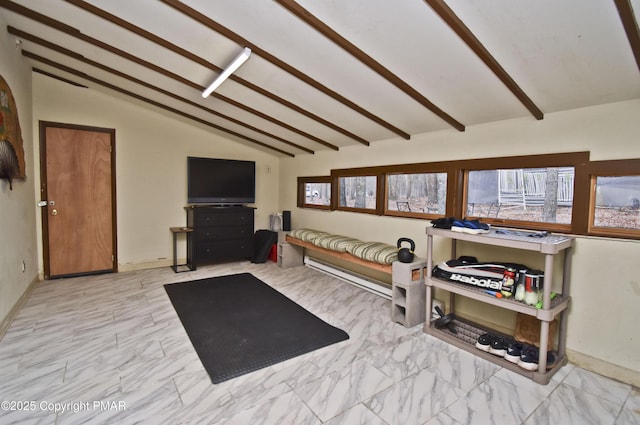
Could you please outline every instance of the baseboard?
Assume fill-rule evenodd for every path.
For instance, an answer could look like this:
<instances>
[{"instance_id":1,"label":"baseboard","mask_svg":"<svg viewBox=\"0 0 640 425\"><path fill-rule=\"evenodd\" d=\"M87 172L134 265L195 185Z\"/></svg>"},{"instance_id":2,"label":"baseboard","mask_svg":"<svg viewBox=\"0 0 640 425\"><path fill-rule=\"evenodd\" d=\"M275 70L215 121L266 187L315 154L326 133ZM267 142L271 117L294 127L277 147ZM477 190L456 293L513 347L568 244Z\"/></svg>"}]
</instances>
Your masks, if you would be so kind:
<instances>
[{"instance_id":1,"label":"baseboard","mask_svg":"<svg viewBox=\"0 0 640 425\"><path fill-rule=\"evenodd\" d=\"M351 284L383 297L387 299L391 299L391 290L390 286L371 278L352 271L343 269L333 264L331 264L306 256L305 255L304 260L305 265L319 271L337 278Z\"/></svg>"},{"instance_id":2,"label":"baseboard","mask_svg":"<svg viewBox=\"0 0 640 425\"><path fill-rule=\"evenodd\" d=\"M118 264L118 272L126 272L140 270L157 268L164 267L169 267L173 265L173 259L158 259L158 260L136 263ZM187 259L179 259L177 264L183 264Z\"/></svg>"},{"instance_id":3,"label":"baseboard","mask_svg":"<svg viewBox=\"0 0 640 425\"><path fill-rule=\"evenodd\" d=\"M566 352L569 362L576 366L624 383L640 388L640 372L617 365L608 362L582 353L567 349Z\"/></svg>"},{"instance_id":4,"label":"baseboard","mask_svg":"<svg viewBox=\"0 0 640 425\"><path fill-rule=\"evenodd\" d=\"M9 312L2 320L0 323L0 340L2 340L6 332L15 318L26 302L30 295L35 284L40 281L39 276L36 276L27 287L21 296L17 301Z\"/></svg>"}]
</instances>

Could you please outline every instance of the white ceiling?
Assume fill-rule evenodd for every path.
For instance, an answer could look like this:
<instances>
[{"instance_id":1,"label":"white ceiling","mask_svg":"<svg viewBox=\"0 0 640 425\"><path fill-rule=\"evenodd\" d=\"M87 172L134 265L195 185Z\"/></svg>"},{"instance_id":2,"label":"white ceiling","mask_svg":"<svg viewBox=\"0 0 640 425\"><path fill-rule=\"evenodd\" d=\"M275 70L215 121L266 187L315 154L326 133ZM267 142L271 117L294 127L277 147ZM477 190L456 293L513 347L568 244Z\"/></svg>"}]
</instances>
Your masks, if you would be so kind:
<instances>
[{"instance_id":1,"label":"white ceiling","mask_svg":"<svg viewBox=\"0 0 640 425\"><path fill-rule=\"evenodd\" d=\"M640 71L616 4L625 3L634 9L629 15L638 22L640 0L445 0L297 0L182 0L81 1L77 0L0 0L0 12L11 34L21 41L21 49L38 71L138 102L152 101L170 108L170 114L243 143L248 143L280 155L296 155L395 138L400 142L412 135L446 129L459 132L465 126L519 117L537 118L429 4L446 4L542 114L640 97ZM283 6L288 3L301 7L365 56L449 116L451 121L445 120ZM235 75L274 96L267 96L230 78L210 98L202 99L201 90L247 45L255 51ZM140 32L152 34L183 50L181 55L122 26L128 23ZM183 6L202 17L204 22L225 27L229 34L223 35L176 9ZM104 43L120 51L118 55L94 44ZM319 86L335 93L333 97L320 91ZM291 74L290 70L307 75L303 79ZM168 91L160 93L148 85ZM195 55L195 61L183 55Z\"/></svg>"}]
</instances>

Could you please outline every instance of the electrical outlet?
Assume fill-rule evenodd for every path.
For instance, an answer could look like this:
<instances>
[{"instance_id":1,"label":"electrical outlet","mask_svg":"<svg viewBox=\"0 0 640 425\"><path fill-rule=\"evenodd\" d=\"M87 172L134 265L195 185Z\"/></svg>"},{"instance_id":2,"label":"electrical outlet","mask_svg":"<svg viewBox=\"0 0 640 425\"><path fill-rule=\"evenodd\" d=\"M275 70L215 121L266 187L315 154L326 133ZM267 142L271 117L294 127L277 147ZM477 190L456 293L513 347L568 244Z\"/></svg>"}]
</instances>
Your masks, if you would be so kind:
<instances>
[{"instance_id":1,"label":"electrical outlet","mask_svg":"<svg viewBox=\"0 0 640 425\"><path fill-rule=\"evenodd\" d=\"M269 174L270 174L272 170L271 171L271 166L267 165L266 168L266 173Z\"/></svg>"}]
</instances>

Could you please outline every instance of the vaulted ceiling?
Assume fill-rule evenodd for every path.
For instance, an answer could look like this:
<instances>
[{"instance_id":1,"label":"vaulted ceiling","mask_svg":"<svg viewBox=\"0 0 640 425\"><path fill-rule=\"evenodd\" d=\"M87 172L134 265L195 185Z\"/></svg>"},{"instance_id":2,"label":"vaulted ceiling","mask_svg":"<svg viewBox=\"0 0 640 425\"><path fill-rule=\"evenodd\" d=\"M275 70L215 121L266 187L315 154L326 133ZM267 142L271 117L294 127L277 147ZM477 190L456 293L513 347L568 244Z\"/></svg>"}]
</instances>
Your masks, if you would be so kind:
<instances>
[{"instance_id":1,"label":"vaulted ceiling","mask_svg":"<svg viewBox=\"0 0 640 425\"><path fill-rule=\"evenodd\" d=\"M640 0L181 0L83 1L79 0L0 0L0 13L22 54L31 62L34 72L145 104L229 138L287 157L353 145L370 145L380 140L397 139L399 144L417 134L443 130L465 131L468 126L519 117L541 120L548 113L640 97L640 38L638 28ZM253 51L248 61L207 99L200 94L246 46Z\"/></svg>"}]
</instances>

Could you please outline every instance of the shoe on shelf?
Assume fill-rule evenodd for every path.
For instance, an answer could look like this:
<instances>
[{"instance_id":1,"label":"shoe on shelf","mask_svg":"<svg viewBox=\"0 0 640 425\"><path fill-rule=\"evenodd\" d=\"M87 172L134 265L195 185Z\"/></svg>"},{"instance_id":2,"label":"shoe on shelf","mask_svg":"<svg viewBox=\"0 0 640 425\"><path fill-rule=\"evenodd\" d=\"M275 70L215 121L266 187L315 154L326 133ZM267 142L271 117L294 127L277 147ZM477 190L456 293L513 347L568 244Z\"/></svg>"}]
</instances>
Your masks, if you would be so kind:
<instances>
[{"instance_id":1,"label":"shoe on shelf","mask_svg":"<svg viewBox=\"0 0 640 425\"><path fill-rule=\"evenodd\" d=\"M453 223L456 219L453 217L442 217L444 218L439 218L431 221L432 225L432 226L436 228L447 229L451 229Z\"/></svg>"},{"instance_id":2,"label":"shoe on shelf","mask_svg":"<svg viewBox=\"0 0 640 425\"><path fill-rule=\"evenodd\" d=\"M463 220L461 220L455 219L451 224L451 230L457 232L463 233L465 228L465 225Z\"/></svg>"},{"instance_id":3,"label":"shoe on shelf","mask_svg":"<svg viewBox=\"0 0 640 425\"><path fill-rule=\"evenodd\" d=\"M479 336L475 345L478 349L501 357L505 355L509 342L506 338L495 334L490 333L486 333Z\"/></svg>"},{"instance_id":4,"label":"shoe on shelf","mask_svg":"<svg viewBox=\"0 0 640 425\"><path fill-rule=\"evenodd\" d=\"M520 359L517 364L522 368L530 371L534 371L538 369L539 363L539 351L538 347L532 346L528 346L522 351ZM547 370L553 368L555 365L556 360L554 355L551 351L547 351L547 361L546 368Z\"/></svg>"},{"instance_id":5,"label":"shoe on shelf","mask_svg":"<svg viewBox=\"0 0 640 425\"><path fill-rule=\"evenodd\" d=\"M483 350L481 351L489 352L491 345L492 342L495 337L495 335L488 333L486 333L479 336L475 345L477 349Z\"/></svg>"},{"instance_id":6,"label":"shoe on shelf","mask_svg":"<svg viewBox=\"0 0 640 425\"><path fill-rule=\"evenodd\" d=\"M500 336L495 336L491 343L490 347L488 352L495 355L500 357L504 357L508 349L509 343L506 339Z\"/></svg>"},{"instance_id":7,"label":"shoe on shelf","mask_svg":"<svg viewBox=\"0 0 640 425\"><path fill-rule=\"evenodd\" d=\"M504 356L505 360L506 360L517 365L521 357L522 351L525 349L524 344L516 341L510 344L509 345Z\"/></svg>"},{"instance_id":8,"label":"shoe on shelf","mask_svg":"<svg viewBox=\"0 0 640 425\"><path fill-rule=\"evenodd\" d=\"M451 226L451 230L462 233L473 234L485 234L490 232L490 224L482 223L478 220L454 220Z\"/></svg>"},{"instance_id":9,"label":"shoe on shelf","mask_svg":"<svg viewBox=\"0 0 640 425\"><path fill-rule=\"evenodd\" d=\"M464 229L464 233L473 234L485 234L490 232L490 224L482 223L478 220L465 220L464 223L465 228Z\"/></svg>"}]
</instances>

